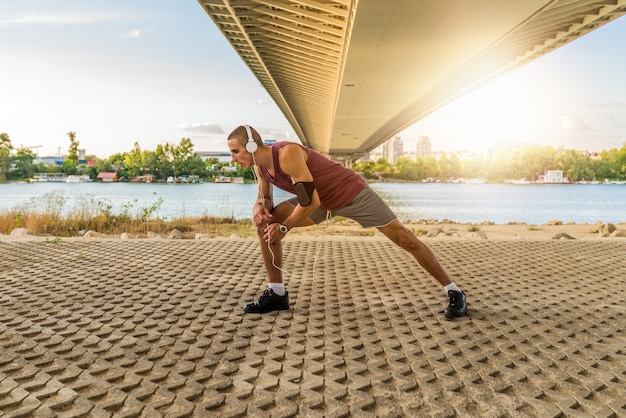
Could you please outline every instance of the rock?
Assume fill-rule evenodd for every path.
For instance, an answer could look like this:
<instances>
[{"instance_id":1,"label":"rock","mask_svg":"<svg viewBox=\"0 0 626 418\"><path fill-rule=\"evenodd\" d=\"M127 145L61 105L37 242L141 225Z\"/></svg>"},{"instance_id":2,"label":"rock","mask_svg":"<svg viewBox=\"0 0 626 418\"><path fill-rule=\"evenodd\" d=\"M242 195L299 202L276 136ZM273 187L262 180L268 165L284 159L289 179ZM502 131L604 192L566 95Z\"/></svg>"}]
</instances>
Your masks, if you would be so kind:
<instances>
[{"instance_id":1,"label":"rock","mask_svg":"<svg viewBox=\"0 0 626 418\"><path fill-rule=\"evenodd\" d=\"M626 229L617 229L610 235L613 237L622 238L626 238Z\"/></svg>"},{"instance_id":2,"label":"rock","mask_svg":"<svg viewBox=\"0 0 626 418\"><path fill-rule=\"evenodd\" d=\"M211 234L205 233L197 233L195 234L195 238L196 240L203 239L211 239L213 238Z\"/></svg>"},{"instance_id":3,"label":"rock","mask_svg":"<svg viewBox=\"0 0 626 418\"><path fill-rule=\"evenodd\" d=\"M469 232L467 235L468 238L475 238L484 239L488 239L487 235L484 232L480 231L477 231L473 232Z\"/></svg>"},{"instance_id":4,"label":"rock","mask_svg":"<svg viewBox=\"0 0 626 418\"><path fill-rule=\"evenodd\" d=\"M518 235L514 235L513 238L513 240L523 240L524 238L522 236Z\"/></svg>"},{"instance_id":5,"label":"rock","mask_svg":"<svg viewBox=\"0 0 626 418\"><path fill-rule=\"evenodd\" d=\"M92 230L88 230L83 236L86 238L102 238L104 235L95 231Z\"/></svg>"},{"instance_id":6,"label":"rock","mask_svg":"<svg viewBox=\"0 0 626 418\"><path fill-rule=\"evenodd\" d=\"M558 240L567 239L576 239L576 238L566 233L562 232L563 233L559 233L553 236L552 239Z\"/></svg>"},{"instance_id":7,"label":"rock","mask_svg":"<svg viewBox=\"0 0 626 418\"><path fill-rule=\"evenodd\" d=\"M611 235L617 229L614 224L608 223L604 225L603 225L600 231L601 236L603 237L607 237Z\"/></svg>"},{"instance_id":8,"label":"rock","mask_svg":"<svg viewBox=\"0 0 626 418\"><path fill-rule=\"evenodd\" d=\"M241 238L241 236L235 233L234 233L230 235L229 238L230 239L236 239Z\"/></svg>"},{"instance_id":9,"label":"rock","mask_svg":"<svg viewBox=\"0 0 626 418\"><path fill-rule=\"evenodd\" d=\"M558 220L552 220L547 222L546 221L545 225L550 226L555 226L562 225L563 223L562 221Z\"/></svg>"},{"instance_id":10,"label":"rock","mask_svg":"<svg viewBox=\"0 0 626 418\"><path fill-rule=\"evenodd\" d=\"M170 239L182 239L183 237L182 233L178 230L177 229L173 229L169 234L167 238Z\"/></svg>"},{"instance_id":11,"label":"rock","mask_svg":"<svg viewBox=\"0 0 626 418\"><path fill-rule=\"evenodd\" d=\"M430 238L435 237L444 231L440 228L431 228L426 235L426 237Z\"/></svg>"},{"instance_id":12,"label":"rock","mask_svg":"<svg viewBox=\"0 0 626 418\"><path fill-rule=\"evenodd\" d=\"M30 236L34 235L34 232L28 229L24 228L15 228L10 232L10 236L18 236L16 237L23 236Z\"/></svg>"},{"instance_id":13,"label":"rock","mask_svg":"<svg viewBox=\"0 0 626 418\"><path fill-rule=\"evenodd\" d=\"M120 235L120 239L135 239L136 237L135 235L125 232Z\"/></svg>"}]
</instances>

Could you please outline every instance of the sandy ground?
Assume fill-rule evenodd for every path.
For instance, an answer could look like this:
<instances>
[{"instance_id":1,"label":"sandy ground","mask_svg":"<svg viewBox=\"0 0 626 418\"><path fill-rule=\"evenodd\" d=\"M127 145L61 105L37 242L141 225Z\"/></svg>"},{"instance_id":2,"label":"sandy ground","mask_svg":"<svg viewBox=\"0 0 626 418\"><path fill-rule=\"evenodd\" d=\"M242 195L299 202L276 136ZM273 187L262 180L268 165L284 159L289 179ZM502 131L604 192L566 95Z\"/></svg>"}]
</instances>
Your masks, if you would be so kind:
<instances>
[{"instance_id":1,"label":"sandy ground","mask_svg":"<svg viewBox=\"0 0 626 418\"><path fill-rule=\"evenodd\" d=\"M558 221L554 224L532 225L523 223L507 224L466 224L447 222L436 222L428 223L422 222L408 223L404 224L421 238L444 240L448 239L507 240L541 240L568 239L564 234L574 239L621 239L602 236L603 223L599 222L595 224L579 224L569 223L560 225ZM299 228L291 232L287 239L294 239L308 235L317 236L321 235L338 236L367 236L382 235L375 229L364 229L351 222L324 224L312 227ZM626 223L613 224L617 230L626 230Z\"/></svg>"},{"instance_id":2,"label":"sandy ground","mask_svg":"<svg viewBox=\"0 0 626 418\"><path fill-rule=\"evenodd\" d=\"M509 240L524 240L580 239L584 240L593 239L625 239L611 236L603 236L602 229L605 224L598 222L594 224L586 223L582 224L568 223L562 224L559 220L553 223L538 225L521 223L499 224L486 223L476 224L466 224L443 221L444 222L429 222L422 221L404 224L421 238L436 239L440 240L444 239ZM320 224L316 226L295 228L286 236L289 240L306 238L307 237L332 236L336 239L340 237L378 236L383 235L374 228L366 229L362 228L353 221L347 220ZM69 238L65 237L57 238L49 236L17 235L0 234L0 241L37 241L64 240L103 239L120 238L120 235L103 236L96 238ZM613 224L617 230L626 231L626 222ZM193 237L194 233L187 233L186 237Z\"/></svg>"}]
</instances>

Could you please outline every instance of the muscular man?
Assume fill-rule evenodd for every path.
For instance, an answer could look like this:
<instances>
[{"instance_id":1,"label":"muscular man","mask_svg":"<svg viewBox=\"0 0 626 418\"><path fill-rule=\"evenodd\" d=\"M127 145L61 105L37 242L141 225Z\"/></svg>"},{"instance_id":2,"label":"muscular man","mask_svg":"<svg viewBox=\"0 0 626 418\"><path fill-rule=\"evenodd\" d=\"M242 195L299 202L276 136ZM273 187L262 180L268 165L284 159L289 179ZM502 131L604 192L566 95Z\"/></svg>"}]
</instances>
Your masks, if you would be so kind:
<instances>
[{"instance_id":1,"label":"muscular man","mask_svg":"<svg viewBox=\"0 0 626 418\"><path fill-rule=\"evenodd\" d=\"M282 279L282 240L291 228L316 224L332 216L343 216L354 220L365 228L375 227L396 244L411 254L421 266L438 281L446 293L448 300L444 313L446 318L460 317L466 314L466 297L459 287L452 281L432 251L401 223L383 200L369 187L361 176L307 147L291 142L278 142L270 146L265 145L257 131L246 124L235 129L227 138L233 162L240 164L245 169L253 167L259 180L258 197L253 209L253 221L257 227L261 250L267 275L268 287L256 301L245 305L243 309L247 313L264 313L272 311L289 309L289 298ZM274 206L272 190L273 185L296 196Z\"/></svg>"}]
</instances>

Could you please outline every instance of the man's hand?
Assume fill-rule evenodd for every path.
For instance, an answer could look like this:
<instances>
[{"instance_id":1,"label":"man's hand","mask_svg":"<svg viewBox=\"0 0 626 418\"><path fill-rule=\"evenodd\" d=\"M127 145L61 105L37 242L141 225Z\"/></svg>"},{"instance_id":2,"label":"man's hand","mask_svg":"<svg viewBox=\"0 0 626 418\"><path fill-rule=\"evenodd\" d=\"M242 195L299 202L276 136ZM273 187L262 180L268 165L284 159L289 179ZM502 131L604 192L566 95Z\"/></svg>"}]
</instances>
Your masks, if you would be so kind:
<instances>
[{"instance_id":1,"label":"man's hand","mask_svg":"<svg viewBox=\"0 0 626 418\"><path fill-rule=\"evenodd\" d=\"M255 204L253 210L253 221L258 227L262 224L270 224L272 216L270 209L269 209L263 205L259 204Z\"/></svg>"},{"instance_id":2,"label":"man's hand","mask_svg":"<svg viewBox=\"0 0 626 418\"><path fill-rule=\"evenodd\" d=\"M280 223L269 223L267 227L265 228L264 233L264 240L267 241L269 240L270 244L273 244L281 240L285 237L286 233L280 232Z\"/></svg>"}]
</instances>

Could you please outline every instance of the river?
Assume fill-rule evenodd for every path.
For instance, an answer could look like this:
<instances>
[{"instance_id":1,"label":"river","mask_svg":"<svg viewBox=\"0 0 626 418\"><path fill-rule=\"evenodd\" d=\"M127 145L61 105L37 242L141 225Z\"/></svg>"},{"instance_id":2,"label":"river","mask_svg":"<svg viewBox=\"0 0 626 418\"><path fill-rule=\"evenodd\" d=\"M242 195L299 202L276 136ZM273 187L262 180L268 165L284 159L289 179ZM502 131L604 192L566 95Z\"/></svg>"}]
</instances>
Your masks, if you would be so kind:
<instances>
[{"instance_id":1,"label":"river","mask_svg":"<svg viewBox=\"0 0 626 418\"><path fill-rule=\"evenodd\" d=\"M511 222L524 222L530 224L542 224L551 220L579 223L593 223L597 221L617 223L626 222L626 185L611 184L567 185L459 184L389 183L374 183L370 185L388 203L401 220L448 219L457 222L473 222L491 221L500 224ZM127 212L133 214L141 210L149 210L153 215L169 220L185 217L213 216L240 219L249 218L256 193L256 184L225 184L209 183L191 184L79 183L75 184L59 183L0 183L0 211L15 210L49 213L58 209L64 213L96 211L99 204L109 205L113 213ZM275 201L283 201L289 195L279 190L275 190Z\"/></svg>"}]
</instances>

